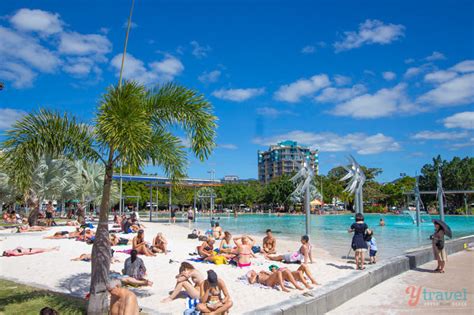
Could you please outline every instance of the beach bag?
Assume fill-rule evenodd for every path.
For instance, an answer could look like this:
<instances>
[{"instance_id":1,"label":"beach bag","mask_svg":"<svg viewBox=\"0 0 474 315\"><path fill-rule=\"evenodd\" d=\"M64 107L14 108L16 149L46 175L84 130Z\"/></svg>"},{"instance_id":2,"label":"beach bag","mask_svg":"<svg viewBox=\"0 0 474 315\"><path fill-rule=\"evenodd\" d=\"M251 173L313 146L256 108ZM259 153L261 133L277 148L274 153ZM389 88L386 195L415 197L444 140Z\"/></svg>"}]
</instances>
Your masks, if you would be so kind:
<instances>
[{"instance_id":1,"label":"beach bag","mask_svg":"<svg viewBox=\"0 0 474 315\"><path fill-rule=\"evenodd\" d=\"M259 246L253 246L252 248L252 252L255 253L260 253L261 249L261 247Z\"/></svg>"},{"instance_id":2,"label":"beach bag","mask_svg":"<svg viewBox=\"0 0 474 315\"><path fill-rule=\"evenodd\" d=\"M227 260L224 256L220 255L215 255L217 256L213 256L212 259L213 263L217 265L228 264Z\"/></svg>"},{"instance_id":3,"label":"beach bag","mask_svg":"<svg viewBox=\"0 0 474 315\"><path fill-rule=\"evenodd\" d=\"M197 234L188 234L188 239L195 239L199 237Z\"/></svg>"}]
</instances>

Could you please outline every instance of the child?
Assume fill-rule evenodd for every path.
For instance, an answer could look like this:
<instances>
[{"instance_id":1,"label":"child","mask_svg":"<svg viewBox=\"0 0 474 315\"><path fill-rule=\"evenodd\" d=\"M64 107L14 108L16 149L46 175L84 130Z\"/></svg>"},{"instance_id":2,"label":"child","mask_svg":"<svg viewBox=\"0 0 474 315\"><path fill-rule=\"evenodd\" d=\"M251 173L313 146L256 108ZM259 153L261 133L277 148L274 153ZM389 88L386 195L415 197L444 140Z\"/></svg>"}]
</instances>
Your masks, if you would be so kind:
<instances>
[{"instance_id":1,"label":"child","mask_svg":"<svg viewBox=\"0 0 474 315\"><path fill-rule=\"evenodd\" d=\"M366 240L369 250L370 265L371 264L375 264L376 262L377 245L376 242L375 238L373 236L373 231L369 229L368 229L366 233Z\"/></svg>"}]
</instances>

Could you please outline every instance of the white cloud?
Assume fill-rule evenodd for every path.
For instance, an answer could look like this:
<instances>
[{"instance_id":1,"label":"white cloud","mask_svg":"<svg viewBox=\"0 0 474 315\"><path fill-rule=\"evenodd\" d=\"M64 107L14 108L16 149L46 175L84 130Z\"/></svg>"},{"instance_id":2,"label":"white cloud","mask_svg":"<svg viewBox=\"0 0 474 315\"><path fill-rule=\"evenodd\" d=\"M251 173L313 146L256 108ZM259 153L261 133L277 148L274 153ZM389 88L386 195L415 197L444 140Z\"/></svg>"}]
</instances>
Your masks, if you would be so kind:
<instances>
[{"instance_id":1,"label":"white cloud","mask_svg":"<svg viewBox=\"0 0 474 315\"><path fill-rule=\"evenodd\" d=\"M105 36L97 34L81 34L74 32L68 32L66 33L62 33L60 37L60 43L58 48L61 53L69 55L102 55L106 54L111 51L112 44Z\"/></svg>"},{"instance_id":2,"label":"white cloud","mask_svg":"<svg viewBox=\"0 0 474 315\"><path fill-rule=\"evenodd\" d=\"M444 126L447 128L457 128L470 129L474 129L474 112L470 112L466 111L467 112L460 112L448 117L443 120Z\"/></svg>"},{"instance_id":3,"label":"white cloud","mask_svg":"<svg viewBox=\"0 0 474 315\"><path fill-rule=\"evenodd\" d=\"M258 137L253 139L253 143L260 145L268 146L284 140L291 139L300 143L307 145L311 148L320 150L322 152L330 152L353 151L363 155L374 154L390 151L399 151L401 148L400 144L393 139L393 138L380 133L369 135L362 133L352 133L344 135L340 135L330 132L316 133L297 130L283 134L264 138Z\"/></svg>"},{"instance_id":4,"label":"white cloud","mask_svg":"<svg viewBox=\"0 0 474 315\"><path fill-rule=\"evenodd\" d=\"M441 53L437 51L434 51L431 55L424 58L425 60L430 61L443 60L447 58Z\"/></svg>"},{"instance_id":5,"label":"white cloud","mask_svg":"<svg viewBox=\"0 0 474 315\"><path fill-rule=\"evenodd\" d=\"M60 63L60 59L51 51L41 45L32 37L18 33L7 28L0 26L0 55L3 64L6 60L16 61L14 60L20 61L35 68L44 72L53 72Z\"/></svg>"},{"instance_id":6,"label":"white cloud","mask_svg":"<svg viewBox=\"0 0 474 315\"><path fill-rule=\"evenodd\" d=\"M300 79L290 84L286 85L282 85L274 94L274 98L278 100L292 103L299 102L302 97L309 96L313 95L316 92L330 85L329 77L325 74L321 74L319 75L315 75L308 79Z\"/></svg>"},{"instance_id":7,"label":"white cloud","mask_svg":"<svg viewBox=\"0 0 474 315\"><path fill-rule=\"evenodd\" d=\"M440 107L462 105L472 103L474 102L474 73L473 73L460 76L446 82L444 82L439 85L418 98L418 102L427 103Z\"/></svg>"},{"instance_id":8,"label":"white cloud","mask_svg":"<svg viewBox=\"0 0 474 315\"><path fill-rule=\"evenodd\" d=\"M411 67L407 69L404 75L405 78L408 78L413 77L421 73L422 72L422 68L420 67Z\"/></svg>"},{"instance_id":9,"label":"white cloud","mask_svg":"<svg viewBox=\"0 0 474 315\"><path fill-rule=\"evenodd\" d=\"M404 60L405 64L410 64L416 61L415 60L414 58L408 58Z\"/></svg>"},{"instance_id":10,"label":"white cloud","mask_svg":"<svg viewBox=\"0 0 474 315\"><path fill-rule=\"evenodd\" d=\"M342 41L335 42L334 45L336 52L357 48L363 45L374 44L388 44L403 37L405 28L403 25L387 24L379 20L372 20L368 19L359 25L359 30L357 31L344 32L344 37Z\"/></svg>"},{"instance_id":11,"label":"white cloud","mask_svg":"<svg viewBox=\"0 0 474 315\"><path fill-rule=\"evenodd\" d=\"M336 88L330 87L323 90L321 94L315 97L315 100L319 102L331 103L335 103L342 102L355 97L362 94L366 92L365 86L361 84L357 84L350 88Z\"/></svg>"},{"instance_id":12,"label":"white cloud","mask_svg":"<svg viewBox=\"0 0 474 315\"><path fill-rule=\"evenodd\" d=\"M148 68L144 63L144 62L136 58L129 53L127 53L124 65L123 76L128 79L135 80L144 84L156 84L171 81L184 70L183 64L176 58L170 55L166 56L163 60L149 63ZM119 74L121 65L122 55L121 53L112 58L111 63L112 67L116 70L117 77Z\"/></svg>"},{"instance_id":13,"label":"white cloud","mask_svg":"<svg viewBox=\"0 0 474 315\"><path fill-rule=\"evenodd\" d=\"M196 41L191 41L190 44L193 48L192 53L196 58L200 59L206 57L211 50L211 47L209 46L202 46Z\"/></svg>"},{"instance_id":14,"label":"white cloud","mask_svg":"<svg viewBox=\"0 0 474 315\"><path fill-rule=\"evenodd\" d=\"M474 60L466 60L464 61L463 61L450 68L450 70L463 73L474 72Z\"/></svg>"},{"instance_id":15,"label":"white cloud","mask_svg":"<svg viewBox=\"0 0 474 315\"><path fill-rule=\"evenodd\" d=\"M63 23L60 18L59 14L49 12L40 10L34 10L23 8L16 12L10 19L10 21L15 28L22 31L28 31L37 32L45 35L49 35L61 32Z\"/></svg>"},{"instance_id":16,"label":"white cloud","mask_svg":"<svg viewBox=\"0 0 474 315\"><path fill-rule=\"evenodd\" d=\"M15 122L23 117L26 113L25 111L15 109L7 108L0 108L0 130L2 130L9 129Z\"/></svg>"},{"instance_id":17,"label":"white cloud","mask_svg":"<svg viewBox=\"0 0 474 315\"><path fill-rule=\"evenodd\" d=\"M138 25L136 23L132 22L130 24L130 29L133 29L138 27ZM125 20L122 26L122 28L126 29L128 26L128 20L129 19Z\"/></svg>"},{"instance_id":18,"label":"white cloud","mask_svg":"<svg viewBox=\"0 0 474 315\"><path fill-rule=\"evenodd\" d=\"M333 77L333 81L334 79L336 85L341 86L347 85L351 83L352 79L350 77L341 75L334 75Z\"/></svg>"},{"instance_id":19,"label":"white cloud","mask_svg":"<svg viewBox=\"0 0 474 315\"><path fill-rule=\"evenodd\" d=\"M297 114L292 111L288 110L281 110L271 107L261 107L256 109L257 116L258 115L263 116L271 118L276 118L280 116L297 116Z\"/></svg>"},{"instance_id":20,"label":"white cloud","mask_svg":"<svg viewBox=\"0 0 474 315\"><path fill-rule=\"evenodd\" d=\"M0 64L0 77L1 79L13 82L13 87L19 88L32 87L33 81L36 77L36 73L32 71L29 67L24 66L24 65L12 62L4 62Z\"/></svg>"},{"instance_id":21,"label":"white cloud","mask_svg":"<svg viewBox=\"0 0 474 315\"><path fill-rule=\"evenodd\" d=\"M203 83L213 83L218 81L220 77L221 73L221 71L219 70L214 70L210 72L203 72L198 78L199 81Z\"/></svg>"},{"instance_id":22,"label":"white cloud","mask_svg":"<svg viewBox=\"0 0 474 315\"><path fill-rule=\"evenodd\" d=\"M437 83L442 83L450 80L456 77L457 73L453 71L449 71L442 70L429 73L425 75L424 79L426 82Z\"/></svg>"},{"instance_id":23,"label":"white cloud","mask_svg":"<svg viewBox=\"0 0 474 315\"><path fill-rule=\"evenodd\" d=\"M415 134L411 137L412 139L421 140L449 140L460 139L464 138L468 136L468 132L452 132L434 131L430 131L424 130L426 131L422 131Z\"/></svg>"},{"instance_id":24,"label":"white cloud","mask_svg":"<svg viewBox=\"0 0 474 315\"><path fill-rule=\"evenodd\" d=\"M394 80L396 78L396 74L395 73L390 71L385 71L387 72L383 72L382 75L385 80L388 81Z\"/></svg>"},{"instance_id":25,"label":"white cloud","mask_svg":"<svg viewBox=\"0 0 474 315\"><path fill-rule=\"evenodd\" d=\"M217 90L212 93L213 96L220 99L232 101L239 102L245 101L251 98L261 95L265 92L265 88L245 88L243 89L221 89Z\"/></svg>"},{"instance_id":26,"label":"white cloud","mask_svg":"<svg viewBox=\"0 0 474 315\"><path fill-rule=\"evenodd\" d=\"M301 51L301 53L306 54L312 54L316 52L316 47L312 45L308 45L304 47L303 47Z\"/></svg>"},{"instance_id":27,"label":"white cloud","mask_svg":"<svg viewBox=\"0 0 474 315\"><path fill-rule=\"evenodd\" d=\"M218 144L217 147L222 149L235 150L238 148L235 144Z\"/></svg>"},{"instance_id":28,"label":"white cloud","mask_svg":"<svg viewBox=\"0 0 474 315\"><path fill-rule=\"evenodd\" d=\"M396 114L415 110L414 106L410 102L405 92L406 88L406 84L400 84L390 89L385 88L379 90L373 94L366 94L358 96L346 102L337 105L331 113L338 116L350 116L356 118L377 118L389 116Z\"/></svg>"}]
</instances>

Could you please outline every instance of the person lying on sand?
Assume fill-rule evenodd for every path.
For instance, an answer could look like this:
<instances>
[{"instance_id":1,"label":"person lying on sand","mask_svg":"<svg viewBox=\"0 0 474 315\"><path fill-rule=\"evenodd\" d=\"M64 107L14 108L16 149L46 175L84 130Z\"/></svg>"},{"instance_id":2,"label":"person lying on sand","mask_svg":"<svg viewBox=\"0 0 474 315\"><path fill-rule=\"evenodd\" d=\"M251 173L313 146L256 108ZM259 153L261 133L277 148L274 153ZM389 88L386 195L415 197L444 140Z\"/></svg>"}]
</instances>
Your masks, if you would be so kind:
<instances>
[{"instance_id":1,"label":"person lying on sand","mask_svg":"<svg viewBox=\"0 0 474 315\"><path fill-rule=\"evenodd\" d=\"M247 279L250 284L259 283L259 284L273 288L279 285L283 292L290 292L290 290L285 287L282 272L280 271L273 272L261 271L258 273L254 270L250 270L246 275Z\"/></svg>"},{"instance_id":2,"label":"person lying on sand","mask_svg":"<svg viewBox=\"0 0 474 315\"><path fill-rule=\"evenodd\" d=\"M126 288L122 288L119 280L110 280L107 286L107 291L111 294L110 307L109 315L138 315L140 310L138 304L136 295L132 292Z\"/></svg>"},{"instance_id":3,"label":"person lying on sand","mask_svg":"<svg viewBox=\"0 0 474 315\"><path fill-rule=\"evenodd\" d=\"M268 254L276 254L276 240L273 236L271 228L266 230L266 235L263 239L263 241L261 253Z\"/></svg>"},{"instance_id":4,"label":"person lying on sand","mask_svg":"<svg viewBox=\"0 0 474 315\"><path fill-rule=\"evenodd\" d=\"M80 256L75 258L71 259L71 261L80 261L89 262L93 259L92 258L91 254L81 254ZM111 263L119 262L121 261L115 258L116 257L111 257Z\"/></svg>"},{"instance_id":5,"label":"person lying on sand","mask_svg":"<svg viewBox=\"0 0 474 315\"><path fill-rule=\"evenodd\" d=\"M160 301L164 303L170 302L176 298L182 291L184 289L185 291L191 298L196 299L200 297L200 284L204 281L204 277L199 271L194 268L194 266L187 262L182 262L179 269L179 273L176 277L177 281L176 285L172 293L166 298Z\"/></svg>"},{"instance_id":6,"label":"person lying on sand","mask_svg":"<svg viewBox=\"0 0 474 315\"><path fill-rule=\"evenodd\" d=\"M236 259L237 261L237 266L241 268L244 267L249 267L251 264L250 258L255 256L253 253L252 248L256 241L249 236L244 236L246 235L239 237L232 238L234 242L237 247L236 251L237 255Z\"/></svg>"},{"instance_id":7,"label":"person lying on sand","mask_svg":"<svg viewBox=\"0 0 474 315\"><path fill-rule=\"evenodd\" d=\"M57 231L59 232L55 232L54 235L50 236L46 236L42 238L44 239L61 239L70 238L69 233L68 231Z\"/></svg>"},{"instance_id":8,"label":"person lying on sand","mask_svg":"<svg viewBox=\"0 0 474 315\"><path fill-rule=\"evenodd\" d=\"M200 246L197 247L197 251L200 257L204 259L205 259L212 256L213 254L213 246L215 242L213 238L208 238L207 240L203 242Z\"/></svg>"},{"instance_id":9,"label":"person lying on sand","mask_svg":"<svg viewBox=\"0 0 474 315\"><path fill-rule=\"evenodd\" d=\"M51 229L50 227L40 226L29 226L28 224L24 224L17 227L17 233L31 232L35 232L46 231Z\"/></svg>"},{"instance_id":10,"label":"person lying on sand","mask_svg":"<svg viewBox=\"0 0 474 315\"><path fill-rule=\"evenodd\" d=\"M80 223L76 220L70 220L72 221L68 221L66 222L66 226L80 226Z\"/></svg>"},{"instance_id":11,"label":"person lying on sand","mask_svg":"<svg viewBox=\"0 0 474 315\"><path fill-rule=\"evenodd\" d=\"M149 248L146 241L145 240L144 234L144 230L139 230L137 236L134 237L132 241L132 248L135 250L140 254L147 256L156 256Z\"/></svg>"},{"instance_id":12,"label":"person lying on sand","mask_svg":"<svg viewBox=\"0 0 474 315\"><path fill-rule=\"evenodd\" d=\"M6 257L15 256L19 256L30 255L48 252L54 251L58 251L60 247L44 248L28 248L18 247L12 250L5 250L2 255L2 256Z\"/></svg>"},{"instance_id":13,"label":"person lying on sand","mask_svg":"<svg viewBox=\"0 0 474 315\"><path fill-rule=\"evenodd\" d=\"M301 237L301 242L302 244L298 251L292 253L288 253L283 255L269 255L265 254L265 258L274 261L283 261L287 263L305 263L305 264L313 262L311 248L309 241L309 236L305 235Z\"/></svg>"},{"instance_id":14,"label":"person lying on sand","mask_svg":"<svg viewBox=\"0 0 474 315\"><path fill-rule=\"evenodd\" d=\"M151 248L152 252L157 253L164 253L166 256L167 254L167 245L168 243L166 239L162 233L157 233L157 236L154 238L152 247Z\"/></svg>"},{"instance_id":15,"label":"person lying on sand","mask_svg":"<svg viewBox=\"0 0 474 315\"><path fill-rule=\"evenodd\" d=\"M204 314L227 314L229 310L233 304L226 286L223 280L218 278L217 274L212 269L207 272L208 276L207 279L201 282L200 287L200 299L201 303L198 304L196 308L199 311Z\"/></svg>"},{"instance_id":16,"label":"person lying on sand","mask_svg":"<svg viewBox=\"0 0 474 315\"><path fill-rule=\"evenodd\" d=\"M123 274L128 277L124 277L120 280L124 283L134 286L152 286L153 284L152 282L144 278L146 275L146 268L142 259L136 256L138 255L137 250L132 250L129 258L127 258L124 264Z\"/></svg>"},{"instance_id":17,"label":"person lying on sand","mask_svg":"<svg viewBox=\"0 0 474 315\"><path fill-rule=\"evenodd\" d=\"M81 232L76 238L77 241L81 241L90 242L95 238L95 233L89 229L85 229L85 231Z\"/></svg>"},{"instance_id":18,"label":"person lying on sand","mask_svg":"<svg viewBox=\"0 0 474 315\"><path fill-rule=\"evenodd\" d=\"M111 246L126 245L132 244L132 240L130 239L119 237L115 234L110 234L109 240L111 245Z\"/></svg>"},{"instance_id":19,"label":"person lying on sand","mask_svg":"<svg viewBox=\"0 0 474 315\"><path fill-rule=\"evenodd\" d=\"M281 271L284 276L285 280L292 282L290 279L291 278L288 273L290 273L294 280L298 281L304 284L308 289L312 289L313 287L309 285L307 281L306 276L308 277L312 284L317 285L319 285L318 284L312 274L307 265L303 264L295 271L291 271L287 268L279 268L279 267L275 265L271 265L268 269L272 272L276 272Z\"/></svg>"}]
</instances>

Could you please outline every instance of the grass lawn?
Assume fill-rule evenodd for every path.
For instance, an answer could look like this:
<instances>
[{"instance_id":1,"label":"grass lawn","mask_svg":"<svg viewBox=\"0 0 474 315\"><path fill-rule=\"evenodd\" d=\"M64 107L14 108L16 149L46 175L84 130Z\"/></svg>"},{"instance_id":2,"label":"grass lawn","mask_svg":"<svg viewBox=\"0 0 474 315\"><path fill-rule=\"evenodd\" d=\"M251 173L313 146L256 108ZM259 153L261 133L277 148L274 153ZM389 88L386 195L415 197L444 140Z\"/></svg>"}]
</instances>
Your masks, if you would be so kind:
<instances>
[{"instance_id":1,"label":"grass lawn","mask_svg":"<svg viewBox=\"0 0 474 315\"><path fill-rule=\"evenodd\" d=\"M48 306L55 309L61 314L85 314L86 304L84 300L45 290L40 289L16 283L11 281L0 279L0 314L23 314L27 315L31 314L38 315L42 308Z\"/></svg>"}]
</instances>

